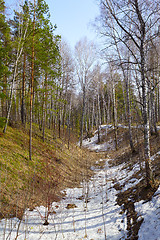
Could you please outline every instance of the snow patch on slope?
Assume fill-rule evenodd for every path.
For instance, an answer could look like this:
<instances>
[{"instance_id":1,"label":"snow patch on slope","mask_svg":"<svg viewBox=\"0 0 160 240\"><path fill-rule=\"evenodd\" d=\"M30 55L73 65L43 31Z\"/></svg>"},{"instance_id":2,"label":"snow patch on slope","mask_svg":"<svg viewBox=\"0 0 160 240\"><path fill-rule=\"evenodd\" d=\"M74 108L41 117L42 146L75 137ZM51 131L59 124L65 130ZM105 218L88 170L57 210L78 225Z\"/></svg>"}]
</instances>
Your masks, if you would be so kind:
<instances>
[{"instance_id":1,"label":"snow patch on slope","mask_svg":"<svg viewBox=\"0 0 160 240\"><path fill-rule=\"evenodd\" d=\"M138 213L139 217L143 217L144 219L144 220L140 228L139 233L138 235L140 240L160 240L160 185L158 189L155 193L151 200L151 201L144 202L146 201L141 201L135 204L136 210Z\"/></svg>"}]
</instances>

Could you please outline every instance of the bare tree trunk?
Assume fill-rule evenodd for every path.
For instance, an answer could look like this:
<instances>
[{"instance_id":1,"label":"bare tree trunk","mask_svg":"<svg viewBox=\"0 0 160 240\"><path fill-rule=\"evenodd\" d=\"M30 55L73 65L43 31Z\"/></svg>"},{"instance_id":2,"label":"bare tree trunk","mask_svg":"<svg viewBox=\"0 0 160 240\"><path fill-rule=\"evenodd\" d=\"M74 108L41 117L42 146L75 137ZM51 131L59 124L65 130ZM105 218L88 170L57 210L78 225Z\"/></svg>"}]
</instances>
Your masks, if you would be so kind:
<instances>
[{"instance_id":1,"label":"bare tree trunk","mask_svg":"<svg viewBox=\"0 0 160 240\"><path fill-rule=\"evenodd\" d=\"M65 133L65 125L66 111L66 103L65 101L63 108L63 115L62 119L63 131L63 136Z\"/></svg>"},{"instance_id":2,"label":"bare tree trunk","mask_svg":"<svg viewBox=\"0 0 160 240\"><path fill-rule=\"evenodd\" d=\"M92 102L92 125L91 128L93 132L94 120L95 116L94 103L94 97L93 95Z\"/></svg>"},{"instance_id":3,"label":"bare tree trunk","mask_svg":"<svg viewBox=\"0 0 160 240\"><path fill-rule=\"evenodd\" d=\"M2 98L1 101L2 113L2 117L6 117L7 115L7 102L5 98ZM7 86L7 78L6 73L4 77L4 82L3 93L6 98L7 92L6 90Z\"/></svg>"},{"instance_id":4,"label":"bare tree trunk","mask_svg":"<svg viewBox=\"0 0 160 240\"><path fill-rule=\"evenodd\" d=\"M44 95L43 110L43 143L45 140L45 133L46 119L46 114L47 100L47 72L45 75L44 86L45 90Z\"/></svg>"},{"instance_id":5,"label":"bare tree trunk","mask_svg":"<svg viewBox=\"0 0 160 240\"><path fill-rule=\"evenodd\" d=\"M151 168L150 149L149 128L148 105L147 86L146 82L145 71L145 58L146 52L145 52L147 44L153 40L156 36L155 31L153 30L159 21L159 13L160 5L158 1L154 6L149 9L148 6L148 1L140 1L136 0L128 1L123 1L117 4L117 1L109 0L102 1L102 7L106 9L106 12L108 12L108 16L113 18L116 25L117 25L118 29L116 30L118 35L117 39L123 43L128 49L137 63L135 64L139 67L141 75L141 82L140 86L142 91L142 112L144 135L144 142L145 164L146 178L147 186L150 187L154 184L153 174ZM130 42L132 42L137 50L137 55L130 47ZM104 22L105 24L106 16L105 11L102 11L102 15L104 13ZM130 26L128 29L128 24L132 24L132 29L130 32ZM147 9L146 13L144 13L143 9ZM122 35L118 33L122 30ZM145 15L145 20L144 22L143 15ZM112 25L108 25L109 29ZM108 18L107 23L108 24Z\"/></svg>"},{"instance_id":6,"label":"bare tree trunk","mask_svg":"<svg viewBox=\"0 0 160 240\"><path fill-rule=\"evenodd\" d=\"M35 51L34 47L35 43L35 0L34 1L34 14L33 25L33 29L32 46L32 60L31 71L31 75L30 92L30 123L29 140L29 159L32 160L32 119L33 115L32 117L33 111L33 92L34 76L34 65Z\"/></svg>"},{"instance_id":7,"label":"bare tree trunk","mask_svg":"<svg viewBox=\"0 0 160 240\"><path fill-rule=\"evenodd\" d=\"M113 100L113 116L114 126L115 140L115 144L116 150L118 150L118 146L117 135L117 116L116 101L115 86L114 80L113 82L112 88Z\"/></svg>"},{"instance_id":8,"label":"bare tree trunk","mask_svg":"<svg viewBox=\"0 0 160 240\"><path fill-rule=\"evenodd\" d=\"M80 137L80 147L82 147L83 135L83 130L84 122L85 108L85 103L86 99L85 101L86 93L85 85L83 83L83 104L82 109L81 122Z\"/></svg>"},{"instance_id":9,"label":"bare tree trunk","mask_svg":"<svg viewBox=\"0 0 160 240\"><path fill-rule=\"evenodd\" d=\"M126 94L125 96L125 89L126 91L127 92L127 90L125 87L127 86L124 87L123 83L120 85L122 85L122 89L123 97L124 104L125 116L123 119L123 121L127 122L126 121L128 120L127 115L128 117L127 106L127 98L126 97L127 93ZM125 80L125 84L126 86L126 82ZM125 77L124 78L126 81ZM122 65L121 67L123 67ZM122 71L123 73L123 70Z\"/></svg>"},{"instance_id":10,"label":"bare tree trunk","mask_svg":"<svg viewBox=\"0 0 160 240\"><path fill-rule=\"evenodd\" d=\"M133 143L132 133L131 124L131 112L130 103L129 88L129 74L128 74L130 70L128 68L127 71L127 78L125 78L126 90L127 107L128 120L129 136L130 147L133 154L134 150L135 151Z\"/></svg>"},{"instance_id":11,"label":"bare tree trunk","mask_svg":"<svg viewBox=\"0 0 160 240\"><path fill-rule=\"evenodd\" d=\"M10 98L9 107L8 109L6 122L5 126L3 130L3 133L5 133L7 129L8 123L10 116L12 104L14 93L14 86L16 78L18 63L20 57L20 53L19 56L17 52L17 57L14 69L13 77L12 82L11 89Z\"/></svg>"},{"instance_id":12,"label":"bare tree trunk","mask_svg":"<svg viewBox=\"0 0 160 240\"><path fill-rule=\"evenodd\" d=\"M103 90L102 92L103 104L103 108L104 114L103 112L104 116L104 123L108 122L107 121L106 118L107 110L107 106L104 95Z\"/></svg>"},{"instance_id":13,"label":"bare tree trunk","mask_svg":"<svg viewBox=\"0 0 160 240\"><path fill-rule=\"evenodd\" d=\"M157 96L157 120L160 121L160 86L159 85L160 83L158 83L157 90L158 91ZM160 79L160 75L159 73L158 79Z\"/></svg>"},{"instance_id":14,"label":"bare tree trunk","mask_svg":"<svg viewBox=\"0 0 160 240\"><path fill-rule=\"evenodd\" d=\"M119 58L122 70L125 83L126 91L126 100L124 101L125 105L125 114L127 117L128 118L124 117L127 119L129 132L129 138L130 146L132 153L135 151L133 143L132 133L131 124L131 113L130 104L129 87L129 79L130 75L129 73L130 71L129 66L129 62L130 60L128 55L128 61L127 74L126 76L125 70L123 66L122 60L121 57L117 43L115 39L115 34L114 37L115 43ZM125 94L124 97L125 99ZM127 105L127 109L126 107Z\"/></svg>"},{"instance_id":15,"label":"bare tree trunk","mask_svg":"<svg viewBox=\"0 0 160 240\"><path fill-rule=\"evenodd\" d=\"M24 40L25 40L28 28L28 22L23 36L20 36L20 42L19 40L18 48L16 56L16 61L14 67L13 77L11 87L10 99L7 115L6 123L4 128L3 131L5 134L8 124L8 123L10 116L12 104L14 92L13 93L15 81L16 79L18 64L20 58L22 53L24 44ZM22 43L22 47L21 45Z\"/></svg>"},{"instance_id":16,"label":"bare tree trunk","mask_svg":"<svg viewBox=\"0 0 160 240\"><path fill-rule=\"evenodd\" d=\"M24 57L23 72L22 87L22 97L21 112L21 119L23 126L25 123L25 100L24 102L25 96L25 75L26 61L26 55L24 52Z\"/></svg>"},{"instance_id":17,"label":"bare tree trunk","mask_svg":"<svg viewBox=\"0 0 160 240\"><path fill-rule=\"evenodd\" d=\"M61 138L61 107L59 102L59 106L58 119L58 126L59 138Z\"/></svg>"},{"instance_id":18,"label":"bare tree trunk","mask_svg":"<svg viewBox=\"0 0 160 240\"><path fill-rule=\"evenodd\" d=\"M140 48L141 64L141 71L142 89L143 108L143 118L144 136L144 145L145 161L146 179L147 185L148 187L152 186L153 181L153 177L151 168L150 149L149 129L149 120L148 115L147 96L147 89L146 91L147 86L145 76L145 66L144 47L145 29L145 23L144 23L138 8L138 2L137 5L137 14L138 14L141 25L141 44Z\"/></svg>"},{"instance_id":19,"label":"bare tree trunk","mask_svg":"<svg viewBox=\"0 0 160 240\"><path fill-rule=\"evenodd\" d=\"M111 98L108 93L108 101L107 106L108 104L107 109L107 122L108 124L111 123L111 115L110 108L111 110L110 106L111 102Z\"/></svg>"},{"instance_id":20,"label":"bare tree trunk","mask_svg":"<svg viewBox=\"0 0 160 240\"><path fill-rule=\"evenodd\" d=\"M154 89L152 89L151 95L152 93L152 98L153 104L151 108L152 110L152 120L155 134L158 135L158 133L156 123L156 91L155 93L156 89L155 85L156 86L155 80L155 76L153 72L153 83Z\"/></svg>"},{"instance_id":21,"label":"bare tree trunk","mask_svg":"<svg viewBox=\"0 0 160 240\"><path fill-rule=\"evenodd\" d=\"M89 100L88 107L88 129L87 130L89 134L91 127L91 115L92 117L91 112L91 105L90 107L91 104Z\"/></svg>"},{"instance_id":22,"label":"bare tree trunk","mask_svg":"<svg viewBox=\"0 0 160 240\"><path fill-rule=\"evenodd\" d=\"M98 122L97 120L98 124L98 143L100 143L100 109L99 96L99 92L98 90L97 100L97 104L98 118L97 116L98 120L97 118Z\"/></svg>"},{"instance_id":23,"label":"bare tree trunk","mask_svg":"<svg viewBox=\"0 0 160 240\"><path fill-rule=\"evenodd\" d=\"M71 118L72 104L72 98L71 96L69 110L68 123L68 150L70 147L70 134L71 122Z\"/></svg>"}]
</instances>

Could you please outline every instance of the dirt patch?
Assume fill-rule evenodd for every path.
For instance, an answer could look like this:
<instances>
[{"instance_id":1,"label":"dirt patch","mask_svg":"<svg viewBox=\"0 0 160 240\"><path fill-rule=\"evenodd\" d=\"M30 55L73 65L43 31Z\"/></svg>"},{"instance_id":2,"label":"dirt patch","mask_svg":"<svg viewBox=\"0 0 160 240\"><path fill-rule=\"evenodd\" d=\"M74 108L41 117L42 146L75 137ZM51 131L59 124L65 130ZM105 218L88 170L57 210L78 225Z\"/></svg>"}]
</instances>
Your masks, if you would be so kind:
<instances>
[{"instance_id":1,"label":"dirt patch","mask_svg":"<svg viewBox=\"0 0 160 240\"><path fill-rule=\"evenodd\" d=\"M141 182L132 188L128 189L128 190L123 192L119 192L117 195L117 203L121 206L122 210L121 214L124 214L122 213L126 212L127 222L127 239L130 240L137 240L138 238L138 232L142 223L144 219L143 218L139 218L135 209L134 203L139 201L141 200L150 201L152 197L156 190L157 190L158 186L154 186L156 187L152 189L146 187L144 181L141 181Z\"/></svg>"},{"instance_id":2,"label":"dirt patch","mask_svg":"<svg viewBox=\"0 0 160 240\"><path fill-rule=\"evenodd\" d=\"M127 222L127 239L132 240L138 240L138 232L143 221L143 217L142 219L138 219L137 212L136 214L134 203L131 201L126 201L124 204L124 209L126 210Z\"/></svg>"},{"instance_id":3,"label":"dirt patch","mask_svg":"<svg viewBox=\"0 0 160 240\"><path fill-rule=\"evenodd\" d=\"M109 164L111 166L118 166L124 164L124 168L128 171L132 171L135 164L139 164L140 170L134 173L130 178L126 180L124 184L122 185L118 182L113 179L114 187L117 191L117 203L121 206L122 210L122 215L125 211L127 219L127 240L134 240L138 239L138 232L143 221L143 218L139 218L135 210L134 204L139 201L143 200L144 202L151 201L152 197L156 191L160 183L160 155L157 155L152 162L152 168L155 180L155 185L151 188L146 188L145 172L144 155L143 138L143 134L141 130L136 129L133 135L135 146L135 151L133 154L130 149L128 136L125 129L119 129L118 134L118 144L119 148L118 151L110 151L109 154L110 159ZM153 135L150 140L151 140L151 155L153 155L159 151L160 151L160 137ZM137 184L130 188L125 191L123 189L127 183L133 179L139 179L137 180L143 179ZM110 132L113 136L114 138L113 132Z\"/></svg>"},{"instance_id":4,"label":"dirt patch","mask_svg":"<svg viewBox=\"0 0 160 240\"><path fill-rule=\"evenodd\" d=\"M74 204L68 204L66 208L67 209L71 209L76 208L78 207Z\"/></svg>"}]
</instances>

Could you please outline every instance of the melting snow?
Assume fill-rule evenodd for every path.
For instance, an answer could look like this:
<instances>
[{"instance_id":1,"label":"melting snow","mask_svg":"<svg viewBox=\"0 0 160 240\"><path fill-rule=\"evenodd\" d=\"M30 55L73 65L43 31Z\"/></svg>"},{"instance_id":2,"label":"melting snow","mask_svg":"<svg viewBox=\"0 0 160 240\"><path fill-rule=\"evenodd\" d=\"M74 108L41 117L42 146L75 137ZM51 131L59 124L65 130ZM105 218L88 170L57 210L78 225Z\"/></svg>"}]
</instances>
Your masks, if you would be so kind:
<instances>
[{"instance_id":1,"label":"melting snow","mask_svg":"<svg viewBox=\"0 0 160 240\"><path fill-rule=\"evenodd\" d=\"M144 220L139 231L139 239L142 240L160 240L160 186L152 198L152 200L147 202L143 201L141 201L135 204L136 208L135 210L137 211L139 216L144 218Z\"/></svg>"},{"instance_id":2,"label":"melting snow","mask_svg":"<svg viewBox=\"0 0 160 240\"><path fill-rule=\"evenodd\" d=\"M65 190L66 196L59 203L53 202L52 207L57 214L50 214L48 219L49 225L45 226L43 225L45 218L46 208L42 206L37 208L32 211L26 210L22 221L16 218L8 219L4 219L0 221L0 240L11 240L15 239L22 240L60 240L64 239L69 240L80 240L84 239L91 240L103 240L107 239L112 240L127 239L127 219L121 208L116 202L117 192L115 188L113 187L116 182L123 188L119 191L123 191L137 184L141 179L134 178L134 173L139 171L139 165L135 164L131 170L126 168L124 164L112 167L109 166L109 159L105 159L105 165L103 169L94 168L94 175L89 182L85 181L85 176L80 188L68 189ZM137 211L140 218L144 217L144 220L139 231L139 240L160 240L160 186L150 202L141 201L135 204L136 211ZM97 132L94 137L83 142L83 145L93 150L104 151L112 147L112 142L97 145ZM106 131L113 126L103 126L100 128ZM67 204L75 204L75 208L68 209Z\"/></svg>"},{"instance_id":3,"label":"melting snow","mask_svg":"<svg viewBox=\"0 0 160 240\"><path fill-rule=\"evenodd\" d=\"M115 177L119 167L111 169L108 165L108 161L106 161L106 165L103 170L95 169L95 174L89 182L84 181L81 185L82 188L66 189L66 197L59 203L53 203L52 206L56 213L57 214L50 215L48 219L49 223L48 227L43 225L45 219L40 216L45 216L45 208L41 207L37 208L33 211L26 210L23 221L20 222L17 218L7 220L5 219L1 220L0 227L1 236L0 239L5 239L9 236L14 240L18 231L18 238L16 239L22 240L26 239L30 240L47 239L47 240L56 239L60 240L63 239L73 240L84 239L93 239L98 240L105 239L105 234L107 239L117 240L118 239L125 239L126 233L126 219L125 214L120 214L121 208L116 203L116 196L117 192L113 187L112 189L113 183L112 181ZM76 205L76 208L72 209L66 209L67 205L72 203ZM3 237L5 233L6 238Z\"/></svg>"}]
</instances>

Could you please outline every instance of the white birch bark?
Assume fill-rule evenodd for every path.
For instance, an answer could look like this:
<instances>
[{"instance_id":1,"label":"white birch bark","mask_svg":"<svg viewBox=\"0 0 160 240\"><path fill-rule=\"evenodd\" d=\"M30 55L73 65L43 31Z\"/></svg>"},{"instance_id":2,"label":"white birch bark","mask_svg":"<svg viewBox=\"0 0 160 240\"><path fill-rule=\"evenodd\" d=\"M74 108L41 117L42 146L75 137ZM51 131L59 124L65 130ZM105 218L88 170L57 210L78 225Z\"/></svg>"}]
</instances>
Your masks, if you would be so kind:
<instances>
[{"instance_id":1,"label":"white birch bark","mask_svg":"<svg viewBox=\"0 0 160 240\"><path fill-rule=\"evenodd\" d=\"M7 115L6 123L4 128L3 131L5 133L7 129L8 123L10 116L12 104L14 93L14 87L17 74L17 70L19 61L23 51L24 43L26 38L28 27L28 23L27 21L26 28L23 35L21 36L20 37L20 41L18 43L18 47L16 55L16 60L14 65L14 69L12 81L11 86L10 99ZM20 26L19 27L20 29Z\"/></svg>"}]
</instances>

